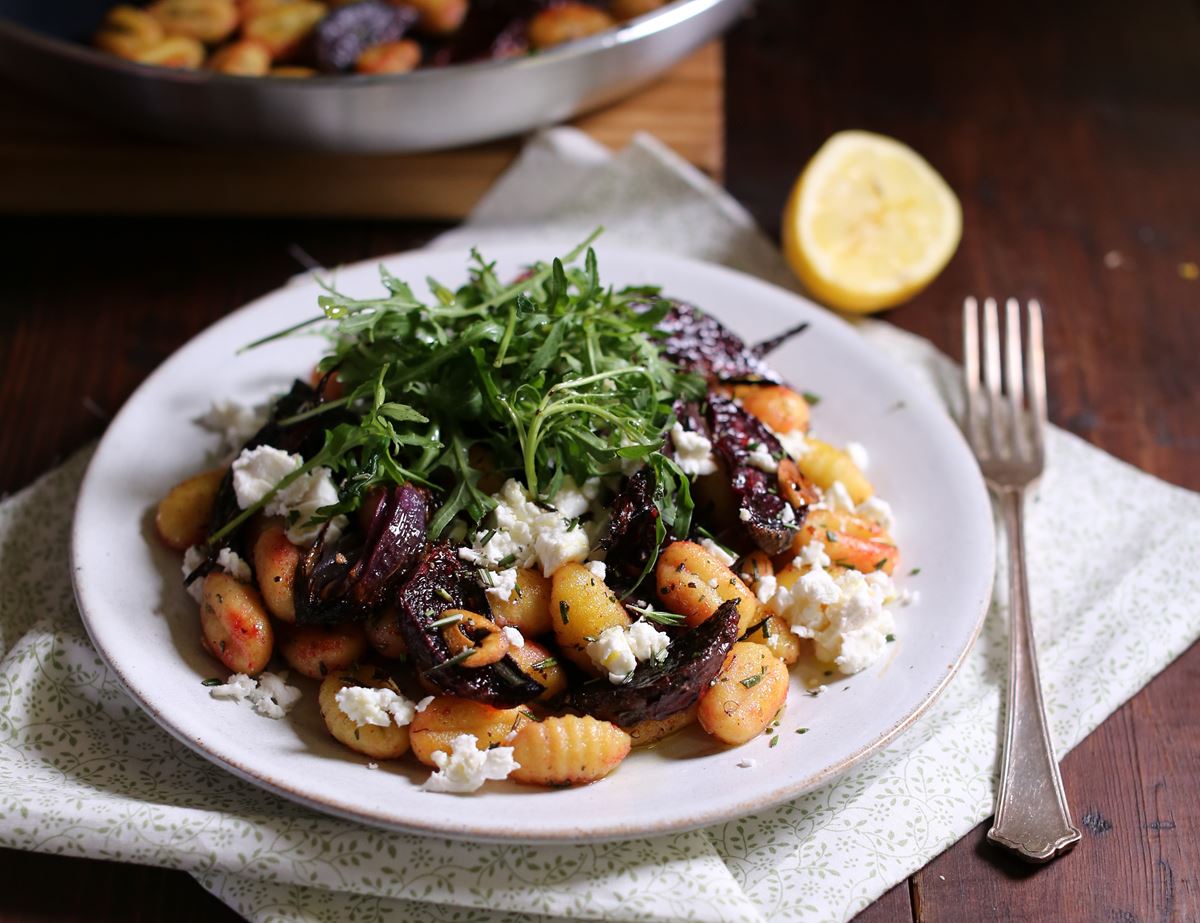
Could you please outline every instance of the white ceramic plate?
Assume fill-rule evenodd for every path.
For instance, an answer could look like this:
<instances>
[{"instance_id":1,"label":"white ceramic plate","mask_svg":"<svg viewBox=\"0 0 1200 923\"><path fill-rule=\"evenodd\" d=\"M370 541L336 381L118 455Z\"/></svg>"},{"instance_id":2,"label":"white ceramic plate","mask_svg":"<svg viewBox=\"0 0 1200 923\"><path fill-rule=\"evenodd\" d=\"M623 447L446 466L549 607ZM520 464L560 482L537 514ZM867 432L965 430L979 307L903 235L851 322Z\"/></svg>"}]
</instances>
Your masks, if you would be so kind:
<instances>
[{"instance_id":1,"label":"white ceramic plate","mask_svg":"<svg viewBox=\"0 0 1200 923\"><path fill-rule=\"evenodd\" d=\"M180 560L153 538L152 509L170 486L201 468L214 449L214 437L193 424L215 398L262 399L308 373L324 342L314 337L281 341L239 356L238 347L313 314L318 289L310 282L289 285L233 313L186 344L145 381L111 424L87 472L78 503L73 536L75 588L83 618L96 647L139 704L170 733L217 764L256 784L320 810L394 829L481 840L566 841L653 835L718 822L796 796L838 775L907 728L943 690L978 634L992 588L993 526L985 488L964 442L944 410L837 318L787 292L724 268L672 257L599 246L601 277L615 284L651 283L704 307L748 339L759 340L804 319L812 326L773 355L772 362L796 387L822 395L814 414L815 432L836 444L857 439L871 451L871 480L896 511L903 574L918 565L921 573L898 581L920 591L920 602L897 610L897 640L880 663L856 676L831 682L825 695L808 697L796 676L775 748L765 735L738 749L721 750L694 728L629 757L612 776L592 786L547 792L496 782L470 797L425 793L418 786L428 773L407 759L374 770L328 737L316 707L315 684L304 680L306 699L284 720L269 720L233 703L214 701L200 681L221 671L200 649L196 606L180 586ZM454 285L465 276L463 253L418 251L384 260L397 277L418 283L429 274ZM379 294L376 260L339 271L338 286L354 295ZM504 275L543 253L489 249ZM737 767L747 757L757 762L755 769Z\"/></svg>"}]
</instances>

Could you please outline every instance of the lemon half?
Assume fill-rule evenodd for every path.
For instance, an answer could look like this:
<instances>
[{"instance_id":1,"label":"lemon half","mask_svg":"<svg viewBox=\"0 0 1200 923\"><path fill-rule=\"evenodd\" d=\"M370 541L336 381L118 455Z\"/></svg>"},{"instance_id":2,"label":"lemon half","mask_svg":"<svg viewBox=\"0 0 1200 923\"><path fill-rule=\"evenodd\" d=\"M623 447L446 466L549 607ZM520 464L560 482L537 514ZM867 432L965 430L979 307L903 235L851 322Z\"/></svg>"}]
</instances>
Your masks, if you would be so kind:
<instances>
[{"instance_id":1,"label":"lemon half","mask_svg":"<svg viewBox=\"0 0 1200 923\"><path fill-rule=\"evenodd\" d=\"M891 307L909 299L933 280L953 255L961 237L961 205L942 177L915 151L894 139L863 131L843 131L832 136L811 159L794 185L783 215L783 246L786 259L812 295L832 306L847 311L865 313Z\"/></svg>"}]
</instances>

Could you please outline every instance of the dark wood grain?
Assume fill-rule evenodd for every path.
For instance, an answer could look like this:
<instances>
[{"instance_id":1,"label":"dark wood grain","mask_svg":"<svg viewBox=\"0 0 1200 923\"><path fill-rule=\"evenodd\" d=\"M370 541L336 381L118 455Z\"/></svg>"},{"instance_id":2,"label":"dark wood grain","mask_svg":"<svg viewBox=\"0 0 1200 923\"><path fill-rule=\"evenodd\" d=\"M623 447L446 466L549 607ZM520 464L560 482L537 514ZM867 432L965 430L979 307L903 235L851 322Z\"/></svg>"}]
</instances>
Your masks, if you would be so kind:
<instances>
[{"instance_id":1,"label":"dark wood grain","mask_svg":"<svg viewBox=\"0 0 1200 923\"><path fill-rule=\"evenodd\" d=\"M1054 421L1120 457L1177 484L1200 490L1200 282L1183 278L1180 265L1200 261L1200 19L1187 2L976 5L925 0L889 5L760 0L758 14L734 30L727 44L727 184L772 234L785 194L802 163L833 130L854 127L879 130L912 143L945 175L964 201L965 236L960 253L932 287L888 318L956 355L963 294L1038 295L1046 306L1052 417ZM22 221L7 228L5 286L0 293L0 491L13 491L103 430L104 420L169 352L222 314L278 285L295 269L287 247L296 242L328 264L416 246L437 232L434 226L378 223L160 219L151 221L58 218ZM1136 923L1200 920L1199 726L1194 702L1200 683L1200 649L1193 649L1083 742L1064 762L1065 783L1086 837L1076 852L1050 867L1030 871L983 846L983 826L859 915L859 923L1078 920ZM0 922L236 919L182 873L0 851ZM30 882L65 883L70 888L30 888Z\"/></svg>"}]
</instances>

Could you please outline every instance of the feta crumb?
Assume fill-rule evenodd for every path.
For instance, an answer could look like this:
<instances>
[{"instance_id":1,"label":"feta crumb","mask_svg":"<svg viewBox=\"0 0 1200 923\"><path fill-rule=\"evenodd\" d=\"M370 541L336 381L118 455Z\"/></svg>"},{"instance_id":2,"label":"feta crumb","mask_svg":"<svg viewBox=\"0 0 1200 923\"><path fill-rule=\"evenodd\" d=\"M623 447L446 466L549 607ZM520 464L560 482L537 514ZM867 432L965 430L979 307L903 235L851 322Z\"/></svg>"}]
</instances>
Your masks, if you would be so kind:
<instances>
[{"instance_id":1,"label":"feta crumb","mask_svg":"<svg viewBox=\"0 0 1200 923\"><path fill-rule=\"evenodd\" d=\"M519 649L524 647L525 640L521 632L516 628L512 626L505 626L502 630L503 634L508 640L510 646Z\"/></svg>"},{"instance_id":2,"label":"feta crumb","mask_svg":"<svg viewBox=\"0 0 1200 923\"><path fill-rule=\"evenodd\" d=\"M785 433L774 433L785 452L794 459L798 460L812 450L803 431L798 429Z\"/></svg>"},{"instance_id":3,"label":"feta crumb","mask_svg":"<svg viewBox=\"0 0 1200 923\"><path fill-rule=\"evenodd\" d=\"M774 575L763 575L758 578L755 587L756 595L760 603L767 604L776 594L778 588L777 579Z\"/></svg>"},{"instance_id":4,"label":"feta crumb","mask_svg":"<svg viewBox=\"0 0 1200 923\"><path fill-rule=\"evenodd\" d=\"M778 461L762 444L757 444L749 454L747 460L750 465L768 473L775 473L778 469Z\"/></svg>"},{"instance_id":5,"label":"feta crumb","mask_svg":"<svg viewBox=\"0 0 1200 923\"><path fill-rule=\"evenodd\" d=\"M754 758L744 758L736 764L738 768L749 769L756 768L757 762Z\"/></svg>"},{"instance_id":6,"label":"feta crumb","mask_svg":"<svg viewBox=\"0 0 1200 923\"><path fill-rule=\"evenodd\" d=\"M242 582L250 582L252 574L251 568L236 552L229 548L222 548L217 554L217 564L229 575Z\"/></svg>"},{"instance_id":7,"label":"feta crumb","mask_svg":"<svg viewBox=\"0 0 1200 923\"><path fill-rule=\"evenodd\" d=\"M252 575L250 566L230 548L222 548L218 554L216 563L226 573L243 582L250 582ZM206 560L201 546L191 546L184 553L181 571L185 579ZM189 595L198 602L203 601L203 578L198 578L185 587Z\"/></svg>"},{"instance_id":8,"label":"feta crumb","mask_svg":"<svg viewBox=\"0 0 1200 923\"><path fill-rule=\"evenodd\" d=\"M240 450L267 422L267 408L255 408L244 405L236 401L226 399L213 401L209 411L198 420L199 424L210 431L219 434L222 438L223 447L232 450Z\"/></svg>"},{"instance_id":9,"label":"feta crumb","mask_svg":"<svg viewBox=\"0 0 1200 923\"><path fill-rule=\"evenodd\" d=\"M869 466L870 459L869 454L865 447L860 442L852 441L845 445L845 452L858 469L865 472Z\"/></svg>"},{"instance_id":10,"label":"feta crumb","mask_svg":"<svg viewBox=\"0 0 1200 923\"><path fill-rule=\"evenodd\" d=\"M796 520L795 517L795 512L790 503L786 503L781 511L780 516L781 521L787 524L794 524Z\"/></svg>"},{"instance_id":11,"label":"feta crumb","mask_svg":"<svg viewBox=\"0 0 1200 923\"><path fill-rule=\"evenodd\" d=\"M606 579L607 570L605 561L597 560L586 561L585 566L597 579L602 581Z\"/></svg>"},{"instance_id":12,"label":"feta crumb","mask_svg":"<svg viewBox=\"0 0 1200 923\"><path fill-rule=\"evenodd\" d=\"M516 568L511 568L500 571L492 572L489 578L490 582L485 590L486 594L502 601L511 600L513 595L517 590L518 572Z\"/></svg>"},{"instance_id":13,"label":"feta crumb","mask_svg":"<svg viewBox=\"0 0 1200 923\"><path fill-rule=\"evenodd\" d=\"M800 554L793 561L794 566L800 567L807 566L815 568L822 568L827 567L832 563L826 551L825 546L820 540L813 540L803 547Z\"/></svg>"},{"instance_id":14,"label":"feta crumb","mask_svg":"<svg viewBox=\"0 0 1200 923\"><path fill-rule=\"evenodd\" d=\"M894 528L895 522L893 512L890 504L876 496L872 496L858 505L855 512L877 523L884 529L889 532Z\"/></svg>"},{"instance_id":15,"label":"feta crumb","mask_svg":"<svg viewBox=\"0 0 1200 923\"><path fill-rule=\"evenodd\" d=\"M739 519L744 523L751 521L752 517L752 513L747 508L743 507L739 509Z\"/></svg>"},{"instance_id":16,"label":"feta crumb","mask_svg":"<svg viewBox=\"0 0 1200 923\"><path fill-rule=\"evenodd\" d=\"M265 515L286 517L294 522L285 532L289 541L302 545L311 543L323 527L323 523L309 524L319 508L337 503L339 499L337 489L333 483L330 468L319 467L302 475L274 495L264 508ZM259 502L285 478L302 466L303 460L299 454L289 454L275 447L264 445L242 451L232 464L232 481L239 507L244 510ZM345 527L345 517L337 517L328 524L328 535L335 538Z\"/></svg>"},{"instance_id":17,"label":"feta crumb","mask_svg":"<svg viewBox=\"0 0 1200 923\"><path fill-rule=\"evenodd\" d=\"M257 680L242 673L233 674L225 684L212 687L209 691L212 698L249 704L258 714L275 719L283 718L302 697L301 689L286 685L286 672L278 675L264 671Z\"/></svg>"},{"instance_id":18,"label":"feta crumb","mask_svg":"<svg viewBox=\"0 0 1200 923\"><path fill-rule=\"evenodd\" d=\"M716 576L708 580L708 584L711 588L716 589L719 585L719 580Z\"/></svg>"},{"instance_id":19,"label":"feta crumb","mask_svg":"<svg viewBox=\"0 0 1200 923\"><path fill-rule=\"evenodd\" d=\"M423 784L423 790L434 792L463 793L476 791L489 779L503 780L514 770L521 766L513 760L513 747L500 746L485 750L478 749L477 737L469 734L461 734L452 739L450 753L438 750L430 755L437 768Z\"/></svg>"},{"instance_id":20,"label":"feta crumb","mask_svg":"<svg viewBox=\"0 0 1200 923\"><path fill-rule=\"evenodd\" d=\"M376 770L379 768L379 764L375 762L368 762L365 767L369 770Z\"/></svg>"},{"instance_id":21,"label":"feta crumb","mask_svg":"<svg viewBox=\"0 0 1200 923\"><path fill-rule=\"evenodd\" d=\"M821 684L816 687L807 691L807 695L814 697L819 696L827 691L827 687L825 684Z\"/></svg>"},{"instance_id":22,"label":"feta crumb","mask_svg":"<svg viewBox=\"0 0 1200 923\"><path fill-rule=\"evenodd\" d=\"M724 564L731 567L735 563L735 559L728 551L711 539L705 537L699 543L703 548Z\"/></svg>"},{"instance_id":23,"label":"feta crumb","mask_svg":"<svg viewBox=\"0 0 1200 923\"><path fill-rule=\"evenodd\" d=\"M836 511L855 512L855 505L848 490L840 480L833 482L830 488L824 492L824 500L830 509Z\"/></svg>"},{"instance_id":24,"label":"feta crumb","mask_svg":"<svg viewBox=\"0 0 1200 923\"><path fill-rule=\"evenodd\" d=\"M423 713L434 700L436 696L430 695L423 698L416 703L415 710L418 713Z\"/></svg>"},{"instance_id":25,"label":"feta crumb","mask_svg":"<svg viewBox=\"0 0 1200 923\"><path fill-rule=\"evenodd\" d=\"M671 429L671 438L675 451L675 459L681 470L686 474L696 476L711 474L718 469L712 451L712 442L701 433L685 430L680 423L676 422Z\"/></svg>"},{"instance_id":26,"label":"feta crumb","mask_svg":"<svg viewBox=\"0 0 1200 923\"><path fill-rule=\"evenodd\" d=\"M670 636L656 629L649 621L639 620L629 627L613 626L604 630L596 640L588 643L585 651L597 666L607 671L610 682L617 684L624 682L633 674L639 662L661 659L665 655L670 643Z\"/></svg>"},{"instance_id":27,"label":"feta crumb","mask_svg":"<svg viewBox=\"0 0 1200 923\"><path fill-rule=\"evenodd\" d=\"M345 686L336 693L335 699L340 711L359 727L367 725L386 727L394 722L397 726L404 727L411 723L415 715L415 705L406 697L387 687Z\"/></svg>"}]
</instances>

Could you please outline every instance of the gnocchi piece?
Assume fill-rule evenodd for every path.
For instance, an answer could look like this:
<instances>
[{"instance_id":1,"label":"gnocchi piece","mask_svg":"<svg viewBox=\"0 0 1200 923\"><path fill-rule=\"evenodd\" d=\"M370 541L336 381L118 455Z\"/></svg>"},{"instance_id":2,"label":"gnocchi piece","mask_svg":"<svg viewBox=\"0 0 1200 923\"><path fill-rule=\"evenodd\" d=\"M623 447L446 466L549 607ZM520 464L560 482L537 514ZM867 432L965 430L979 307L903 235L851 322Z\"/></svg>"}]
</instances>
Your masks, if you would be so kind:
<instances>
[{"instance_id":1,"label":"gnocchi piece","mask_svg":"<svg viewBox=\"0 0 1200 923\"><path fill-rule=\"evenodd\" d=\"M144 64L185 69L197 69L204 63L206 53L203 45L197 40L183 36L168 36L158 43L144 48L132 55L131 60Z\"/></svg>"},{"instance_id":2,"label":"gnocchi piece","mask_svg":"<svg viewBox=\"0 0 1200 923\"><path fill-rule=\"evenodd\" d=\"M690 725L696 721L698 705L694 703L691 707L662 719L646 719L626 728L626 732L630 735L633 748L649 746Z\"/></svg>"},{"instance_id":3,"label":"gnocchi piece","mask_svg":"<svg viewBox=\"0 0 1200 923\"><path fill-rule=\"evenodd\" d=\"M796 462L799 472L823 490L829 490L835 481L840 481L846 488L853 502L857 505L869 498L874 492L870 482L846 452L820 440L809 438L808 442L809 450Z\"/></svg>"},{"instance_id":4,"label":"gnocchi piece","mask_svg":"<svg viewBox=\"0 0 1200 923\"><path fill-rule=\"evenodd\" d=\"M347 670L364 657L368 648L366 637L361 624L345 624L326 627L315 625L289 626L286 631L281 631L280 653L290 667L305 676L315 679L321 679L329 674Z\"/></svg>"},{"instance_id":5,"label":"gnocchi piece","mask_svg":"<svg viewBox=\"0 0 1200 923\"><path fill-rule=\"evenodd\" d=\"M407 645L400 630L398 611L390 606L372 614L365 624L365 630L368 642L381 656L391 659L399 659L407 656Z\"/></svg>"},{"instance_id":6,"label":"gnocchi piece","mask_svg":"<svg viewBox=\"0 0 1200 923\"><path fill-rule=\"evenodd\" d=\"M646 14L658 9L663 6L666 0L613 0L610 6L610 13L619 20L626 21Z\"/></svg>"},{"instance_id":7,"label":"gnocchi piece","mask_svg":"<svg viewBox=\"0 0 1200 923\"><path fill-rule=\"evenodd\" d=\"M804 525L793 540L793 549L796 553L813 540L821 542L833 565L853 568L866 573L880 569L889 575L893 574L899 561L899 550L881 526L866 517L826 510L814 510L806 517Z\"/></svg>"},{"instance_id":8,"label":"gnocchi piece","mask_svg":"<svg viewBox=\"0 0 1200 923\"><path fill-rule=\"evenodd\" d=\"M587 716L566 715L528 724L521 728L513 741L514 760L521 765L510 776L514 781L545 786L586 784L607 776L627 755L632 747L630 735L613 724Z\"/></svg>"},{"instance_id":9,"label":"gnocchi piece","mask_svg":"<svg viewBox=\"0 0 1200 923\"><path fill-rule=\"evenodd\" d=\"M729 652L714 683L702 693L699 701L698 720L706 732L725 744L737 745L747 742L763 731L784 704L788 689L788 674L786 666L763 644L737 641Z\"/></svg>"},{"instance_id":10,"label":"gnocchi piece","mask_svg":"<svg viewBox=\"0 0 1200 923\"><path fill-rule=\"evenodd\" d=\"M156 532L167 547L180 551L205 541L215 501L224 473L223 469L214 469L184 480L171 489L158 505L155 518Z\"/></svg>"},{"instance_id":11,"label":"gnocchi piece","mask_svg":"<svg viewBox=\"0 0 1200 923\"><path fill-rule=\"evenodd\" d=\"M551 622L557 643L564 656L590 675L599 676L603 673L592 661L586 650L589 641L598 638L605 629L612 627L627 627L632 622L625 608L606 584L581 563L565 563L553 573L550 603Z\"/></svg>"},{"instance_id":12,"label":"gnocchi piece","mask_svg":"<svg viewBox=\"0 0 1200 923\"><path fill-rule=\"evenodd\" d=\"M355 71L364 74L389 74L406 73L417 68L420 63L422 54L420 45L414 41L406 39L398 41L379 44L366 49L358 57L355 62Z\"/></svg>"},{"instance_id":13,"label":"gnocchi piece","mask_svg":"<svg viewBox=\"0 0 1200 923\"><path fill-rule=\"evenodd\" d=\"M810 408L806 399L792 389L781 385L743 384L732 387L733 396L739 400L746 411L777 433L790 433L798 430L808 431L810 421Z\"/></svg>"},{"instance_id":14,"label":"gnocchi piece","mask_svg":"<svg viewBox=\"0 0 1200 923\"><path fill-rule=\"evenodd\" d=\"M417 28L427 34L437 36L449 35L457 30L465 18L469 8L469 0L407 0L407 4L417 10L419 17Z\"/></svg>"},{"instance_id":15,"label":"gnocchi piece","mask_svg":"<svg viewBox=\"0 0 1200 923\"><path fill-rule=\"evenodd\" d=\"M609 14L588 4L567 0L562 3L542 10L533 17L528 26L529 43L535 48L544 49L587 37L611 28L617 23Z\"/></svg>"},{"instance_id":16,"label":"gnocchi piece","mask_svg":"<svg viewBox=\"0 0 1200 923\"><path fill-rule=\"evenodd\" d=\"M737 602L739 617L739 635L755 623L758 604L756 597L731 569L700 545L686 541L672 542L661 554L656 567L656 583L659 598L669 611L683 615L692 627L708 619L725 601L733 600Z\"/></svg>"},{"instance_id":17,"label":"gnocchi piece","mask_svg":"<svg viewBox=\"0 0 1200 923\"><path fill-rule=\"evenodd\" d=\"M279 66L272 68L269 72L268 76L288 79L303 79L317 76L317 71L311 68L300 66Z\"/></svg>"},{"instance_id":18,"label":"gnocchi piece","mask_svg":"<svg viewBox=\"0 0 1200 923\"><path fill-rule=\"evenodd\" d=\"M274 644L274 632L258 592L253 586L239 581L224 572L212 572L205 576L200 614L202 634L205 646L229 671L253 676L265 669L272 655Z\"/></svg>"},{"instance_id":19,"label":"gnocchi piece","mask_svg":"<svg viewBox=\"0 0 1200 923\"><path fill-rule=\"evenodd\" d=\"M243 27L243 37L259 42L266 47L274 61L285 60L299 51L304 42L328 10L324 3L305 1L284 5L248 18ZM304 77L316 73L305 68ZM295 72L276 76L301 76Z\"/></svg>"},{"instance_id":20,"label":"gnocchi piece","mask_svg":"<svg viewBox=\"0 0 1200 923\"><path fill-rule=\"evenodd\" d=\"M319 707L327 729L336 740L351 750L377 760L399 758L410 748L410 728L398 726L394 722L384 726L370 724L358 725L342 711L337 702L337 694L341 689L352 685L367 686L373 688L388 688L399 694L399 688L381 671L365 666L357 669L350 676L340 671L326 677L321 683L318 695Z\"/></svg>"},{"instance_id":21,"label":"gnocchi piece","mask_svg":"<svg viewBox=\"0 0 1200 923\"><path fill-rule=\"evenodd\" d=\"M526 638L548 633L552 630L551 617L551 581L538 570L519 567L517 571L516 589L509 601L492 599L491 603L492 613L498 624L516 627Z\"/></svg>"},{"instance_id":22,"label":"gnocchi piece","mask_svg":"<svg viewBox=\"0 0 1200 923\"><path fill-rule=\"evenodd\" d=\"M255 16L286 6L294 5L304 0L239 0L239 7L243 20L247 20Z\"/></svg>"},{"instance_id":23,"label":"gnocchi piece","mask_svg":"<svg viewBox=\"0 0 1200 923\"><path fill-rule=\"evenodd\" d=\"M207 44L216 44L230 36L236 28L240 17L233 0L158 0L147 7L147 12L159 21L168 36L181 36Z\"/></svg>"},{"instance_id":24,"label":"gnocchi piece","mask_svg":"<svg viewBox=\"0 0 1200 923\"><path fill-rule=\"evenodd\" d=\"M779 463L777 471L777 482L782 496L790 505L796 508L814 505L820 501L820 496L812 482L803 475L794 461L789 458L784 458Z\"/></svg>"},{"instance_id":25,"label":"gnocchi piece","mask_svg":"<svg viewBox=\"0 0 1200 923\"><path fill-rule=\"evenodd\" d=\"M465 655L458 663L461 667L478 668L492 664L500 660L508 653L510 646L508 638L494 621L478 613L461 609L447 609L442 612L441 619L458 619L441 627L441 632L453 656Z\"/></svg>"},{"instance_id":26,"label":"gnocchi piece","mask_svg":"<svg viewBox=\"0 0 1200 923\"><path fill-rule=\"evenodd\" d=\"M271 60L270 53L261 43L250 40L241 40L224 46L216 51L208 63L210 69L220 73L238 76L261 76L269 72Z\"/></svg>"},{"instance_id":27,"label":"gnocchi piece","mask_svg":"<svg viewBox=\"0 0 1200 923\"><path fill-rule=\"evenodd\" d=\"M748 631L743 641L765 645L770 651L786 665L790 667L798 661L800 653L800 639L790 628L789 623L779 616L773 613Z\"/></svg>"},{"instance_id":28,"label":"gnocchi piece","mask_svg":"<svg viewBox=\"0 0 1200 923\"><path fill-rule=\"evenodd\" d=\"M564 667L559 663L551 650L535 641L527 638L521 648L510 647L509 655L517 664L521 671L545 687L543 691L535 701L546 702L559 696L566 691L568 683L567 675Z\"/></svg>"},{"instance_id":29,"label":"gnocchi piece","mask_svg":"<svg viewBox=\"0 0 1200 923\"><path fill-rule=\"evenodd\" d=\"M743 558L738 567L738 576L745 584L752 587L762 578L774 576L774 566L770 557L763 550L755 550Z\"/></svg>"},{"instance_id":30,"label":"gnocchi piece","mask_svg":"<svg viewBox=\"0 0 1200 923\"><path fill-rule=\"evenodd\" d=\"M291 623L295 622L294 590L295 574L303 554L302 550L287 539L285 527L274 522L261 531L253 546L253 566L264 603L272 615L284 622Z\"/></svg>"},{"instance_id":31,"label":"gnocchi piece","mask_svg":"<svg viewBox=\"0 0 1200 923\"><path fill-rule=\"evenodd\" d=\"M166 35L159 21L145 11L129 5L119 5L109 10L93 40L97 48L126 59L132 59L143 50L161 42Z\"/></svg>"},{"instance_id":32,"label":"gnocchi piece","mask_svg":"<svg viewBox=\"0 0 1200 923\"><path fill-rule=\"evenodd\" d=\"M524 709L501 709L468 699L449 696L437 696L423 711L418 712L409 728L409 736L414 755L425 765L436 768L431 755L438 751L450 754L453 739L462 734L474 735L479 749L487 749L493 746L506 745L511 735L533 720L533 715Z\"/></svg>"}]
</instances>

